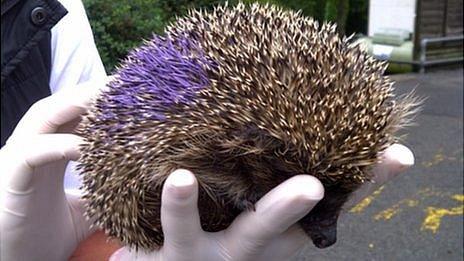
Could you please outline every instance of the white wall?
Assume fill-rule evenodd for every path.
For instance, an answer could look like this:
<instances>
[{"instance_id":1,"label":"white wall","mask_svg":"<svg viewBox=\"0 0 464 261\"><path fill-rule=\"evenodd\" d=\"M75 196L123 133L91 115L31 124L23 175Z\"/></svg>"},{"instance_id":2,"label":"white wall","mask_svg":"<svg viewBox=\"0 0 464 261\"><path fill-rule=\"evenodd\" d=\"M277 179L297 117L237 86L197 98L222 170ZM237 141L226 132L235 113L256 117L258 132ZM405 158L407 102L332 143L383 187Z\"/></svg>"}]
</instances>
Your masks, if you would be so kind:
<instances>
[{"instance_id":1,"label":"white wall","mask_svg":"<svg viewBox=\"0 0 464 261\"><path fill-rule=\"evenodd\" d=\"M415 12L416 4L416 0L370 0L369 8L368 29L368 35L371 36L380 28L388 28L403 29L407 30L412 33L414 30Z\"/></svg>"}]
</instances>

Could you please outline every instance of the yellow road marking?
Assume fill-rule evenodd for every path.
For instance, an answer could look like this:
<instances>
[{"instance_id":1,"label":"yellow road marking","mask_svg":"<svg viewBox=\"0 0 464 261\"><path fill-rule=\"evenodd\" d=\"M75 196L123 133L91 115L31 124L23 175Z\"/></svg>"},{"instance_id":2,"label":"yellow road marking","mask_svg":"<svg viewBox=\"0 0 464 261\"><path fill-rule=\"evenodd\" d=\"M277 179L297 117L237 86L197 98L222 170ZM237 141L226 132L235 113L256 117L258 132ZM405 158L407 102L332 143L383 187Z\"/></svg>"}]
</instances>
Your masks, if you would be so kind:
<instances>
[{"instance_id":1,"label":"yellow road marking","mask_svg":"<svg viewBox=\"0 0 464 261\"><path fill-rule=\"evenodd\" d=\"M376 215L374 217L375 220L379 220L381 219L388 220L392 218L395 215L401 211L401 210L398 205L397 207L395 204L395 206L384 210L380 212Z\"/></svg>"},{"instance_id":2,"label":"yellow road marking","mask_svg":"<svg viewBox=\"0 0 464 261\"><path fill-rule=\"evenodd\" d=\"M429 161L426 161L422 162L422 164L423 166L428 168L438 164L446 160L449 161L454 161L458 160L458 156L461 162L463 160L462 153L462 149L460 149L456 151L450 156L444 155L443 150L444 149L439 149L437 153L435 154L433 159Z\"/></svg>"},{"instance_id":3,"label":"yellow road marking","mask_svg":"<svg viewBox=\"0 0 464 261\"><path fill-rule=\"evenodd\" d=\"M429 230L435 233L437 232L440 226L442 218L445 216L447 216L462 215L464 211L464 206L459 206L461 207L457 207L449 209L441 208L429 207L426 209L427 215L421 227L421 230Z\"/></svg>"},{"instance_id":4,"label":"yellow road marking","mask_svg":"<svg viewBox=\"0 0 464 261\"><path fill-rule=\"evenodd\" d=\"M381 211L374 216L374 220L389 220L402 211L402 206L415 207L419 205L419 200L422 200L428 197L436 196L441 197L449 197L457 201L461 202L461 205L457 207L449 208L427 207L425 210L426 212L426 216L421 226L421 230L428 230L434 233L438 231L443 217L450 216L463 215L464 209L464 194L457 194L451 195L448 193L439 192L429 188L426 188L419 191L412 196L414 197L401 200L390 207ZM371 204L374 199L384 190L384 186L382 186L369 196L364 199L350 210L351 213L360 213ZM374 246L370 244L369 247L371 248Z\"/></svg>"},{"instance_id":5,"label":"yellow road marking","mask_svg":"<svg viewBox=\"0 0 464 261\"><path fill-rule=\"evenodd\" d=\"M376 197L381 193L384 188L384 186L381 186L369 196L365 198L359 203L352 208L351 208L350 212L353 213L361 213L365 208L369 206Z\"/></svg>"},{"instance_id":6,"label":"yellow road marking","mask_svg":"<svg viewBox=\"0 0 464 261\"><path fill-rule=\"evenodd\" d=\"M425 167L430 167L436 165L441 162L445 160L445 157L442 152L442 150L441 148L437 154L435 154L434 158L430 161L423 162L422 165Z\"/></svg>"},{"instance_id":7,"label":"yellow road marking","mask_svg":"<svg viewBox=\"0 0 464 261\"><path fill-rule=\"evenodd\" d=\"M417 200L409 199L403 199L391 207L384 210L375 215L373 219L378 220L384 219L382 220L388 220L390 219L401 211L401 205L405 205L409 207L413 207L417 206L419 202Z\"/></svg>"},{"instance_id":8,"label":"yellow road marking","mask_svg":"<svg viewBox=\"0 0 464 261\"><path fill-rule=\"evenodd\" d=\"M464 202L464 194L456 194L452 196L452 198L458 201L463 202Z\"/></svg>"},{"instance_id":9,"label":"yellow road marking","mask_svg":"<svg viewBox=\"0 0 464 261\"><path fill-rule=\"evenodd\" d=\"M461 206L452 208L450 209L443 208L429 207L426 209L427 214L421 227L421 230L429 230L435 233L437 232L440 226L442 218L445 216L448 216L463 215L464 211L464 205L461 204ZM462 194L455 194L450 197L454 199L461 202L464 202L464 195Z\"/></svg>"}]
</instances>

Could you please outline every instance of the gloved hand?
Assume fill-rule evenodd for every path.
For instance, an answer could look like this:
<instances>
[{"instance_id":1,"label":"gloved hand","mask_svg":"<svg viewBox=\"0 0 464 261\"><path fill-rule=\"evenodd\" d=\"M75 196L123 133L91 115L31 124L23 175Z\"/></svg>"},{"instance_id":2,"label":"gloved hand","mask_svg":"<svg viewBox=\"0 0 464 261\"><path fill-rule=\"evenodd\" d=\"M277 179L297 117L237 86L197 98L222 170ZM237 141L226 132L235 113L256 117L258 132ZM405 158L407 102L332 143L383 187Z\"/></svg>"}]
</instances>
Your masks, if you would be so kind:
<instances>
[{"instance_id":1,"label":"gloved hand","mask_svg":"<svg viewBox=\"0 0 464 261\"><path fill-rule=\"evenodd\" d=\"M125 247L118 250L111 257L110 261L131 260L164 260L177 261L224 260L286 260L296 253L296 251L309 241L302 230L295 223L312 209L323 196L323 187L317 179L308 175L301 175L293 177L277 187L260 199L256 205L256 211L247 211L238 216L229 228L223 231L212 233L206 232L201 229L197 206L198 190L198 185L193 174L185 170L178 170L169 176L163 188L161 214L161 220L165 239L163 247L158 251L148 253L132 251ZM348 205L353 204L374 191L378 187L414 163L414 158L411 151L404 146L396 144L389 147L383 154L382 161L373 168L374 182L366 184L353 198Z\"/></svg>"},{"instance_id":2,"label":"gloved hand","mask_svg":"<svg viewBox=\"0 0 464 261\"><path fill-rule=\"evenodd\" d=\"M6 261L13 260L66 260L74 250L80 241L86 238L92 232L89 228L90 224L83 216L83 205L78 195L65 194L63 187L63 177L67 160L74 160L78 158L78 148L81 138L73 134L67 133L57 133L63 130L72 128L86 109L92 97L95 97L101 87L105 85L104 81L88 83L65 89L34 104L21 120L6 144L0 151L0 260Z\"/></svg>"}]
</instances>

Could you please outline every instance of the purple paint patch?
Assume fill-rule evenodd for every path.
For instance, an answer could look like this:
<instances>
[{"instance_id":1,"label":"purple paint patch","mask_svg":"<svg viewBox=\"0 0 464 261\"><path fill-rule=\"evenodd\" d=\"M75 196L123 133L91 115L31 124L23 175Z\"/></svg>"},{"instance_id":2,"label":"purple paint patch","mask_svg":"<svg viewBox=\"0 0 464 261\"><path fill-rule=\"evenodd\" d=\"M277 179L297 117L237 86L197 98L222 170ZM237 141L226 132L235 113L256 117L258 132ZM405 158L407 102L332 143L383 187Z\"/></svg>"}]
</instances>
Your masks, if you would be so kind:
<instances>
[{"instance_id":1,"label":"purple paint patch","mask_svg":"<svg viewBox=\"0 0 464 261\"><path fill-rule=\"evenodd\" d=\"M177 105L190 104L195 98L196 92L210 84L207 74L206 68L214 67L212 62L208 61L202 54L201 50L188 39L172 39L155 36L139 48L132 51L116 75L118 80L111 83L111 89L107 97L109 103L103 111L108 110L108 114L119 108L132 108L137 111L136 115L142 119L157 119L161 121L164 117L163 112Z\"/></svg>"}]
</instances>

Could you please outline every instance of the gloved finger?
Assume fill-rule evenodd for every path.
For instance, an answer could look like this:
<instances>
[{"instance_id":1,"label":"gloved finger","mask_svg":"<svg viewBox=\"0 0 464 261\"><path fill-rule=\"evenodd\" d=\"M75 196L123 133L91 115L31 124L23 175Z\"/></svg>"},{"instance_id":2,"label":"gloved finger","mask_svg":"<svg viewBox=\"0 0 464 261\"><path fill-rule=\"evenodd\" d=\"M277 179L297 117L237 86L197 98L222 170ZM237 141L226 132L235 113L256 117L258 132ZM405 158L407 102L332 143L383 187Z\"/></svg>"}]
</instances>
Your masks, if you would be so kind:
<instances>
[{"instance_id":1,"label":"gloved finger","mask_svg":"<svg viewBox=\"0 0 464 261\"><path fill-rule=\"evenodd\" d=\"M276 236L266 245L261 254L257 257L256 261L274 261L287 260L298 253L298 252L310 239L301 228L298 224L293 224L288 230L283 233Z\"/></svg>"},{"instance_id":2,"label":"gloved finger","mask_svg":"<svg viewBox=\"0 0 464 261\"><path fill-rule=\"evenodd\" d=\"M345 204L344 209L348 210L355 205L364 198L372 193L376 190L381 186L401 173L410 167L414 165L414 156L411 150L405 146L400 144L394 144L389 147L383 152L381 157L381 161L373 167L372 172L372 181L368 182L364 184L351 196L349 201Z\"/></svg>"},{"instance_id":3,"label":"gloved finger","mask_svg":"<svg viewBox=\"0 0 464 261\"><path fill-rule=\"evenodd\" d=\"M299 175L293 177L276 187L257 202L255 211L247 211L238 216L232 224L227 230L226 236L227 236L226 242L230 250L231 255L238 260L247 260L255 258L257 254L261 253L263 247L267 245L271 240L285 231L292 225L307 214L324 196L324 188L320 181L314 177L307 175Z\"/></svg>"},{"instance_id":4,"label":"gloved finger","mask_svg":"<svg viewBox=\"0 0 464 261\"><path fill-rule=\"evenodd\" d=\"M385 150L381 159L381 163L377 165L373 168L373 181L379 185L381 185L390 180L406 169L414 165L414 156L411 150L405 146L400 144L393 144Z\"/></svg>"},{"instance_id":5,"label":"gloved finger","mask_svg":"<svg viewBox=\"0 0 464 261\"><path fill-rule=\"evenodd\" d=\"M198 184L193 174L189 170L180 169L173 172L167 179L164 185L162 194L161 215L161 220L164 236L163 253L167 260L192 260L192 257L197 249L197 245L203 233L200 223L198 208Z\"/></svg>"},{"instance_id":6,"label":"gloved finger","mask_svg":"<svg viewBox=\"0 0 464 261\"><path fill-rule=\"evenodd\" d=\"M84 83L72 88L67 88L50 96L40 100L34 104L32 106L21 119L13 133L7 141L7 143L11 143L14 140L18 140L38 134L55 132L58 127L79 117L85 112L93 98L96 98L97 96L105 86L105 82L103 81L94 81Z\"/></svg>"},{"instance_id":7,"label":"gloved finger","mask_svg":"<svg viewBox=\"0 0 464 261\"><path fill-rule=\"evenodd\" d=\"M79 157L79 146L82 142L82 138L76 135L70 134L45 134L33 136L28 140L5 145L0 152L0 173L5 174L7 178L0 179L8 184L3 184L13 191L25 191L30 188L31 174L34 168L56 161L63 159L68 160L77 160Z\"/></svg>"}]
</instances>

